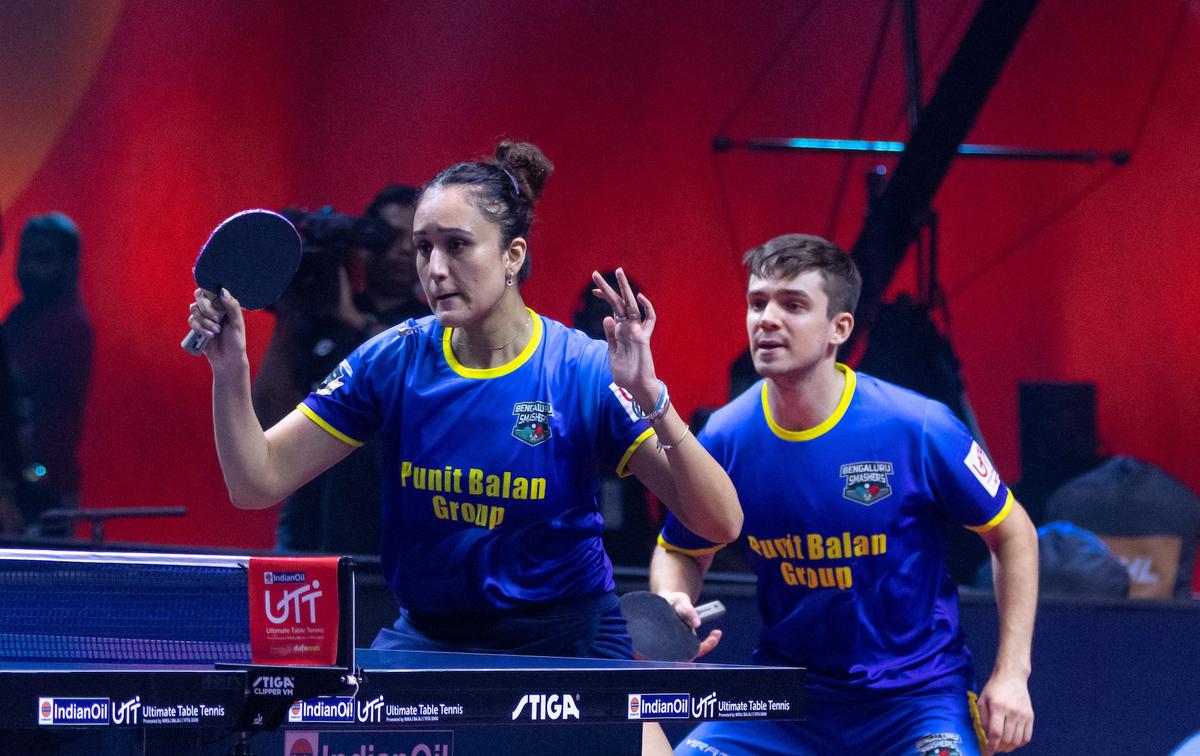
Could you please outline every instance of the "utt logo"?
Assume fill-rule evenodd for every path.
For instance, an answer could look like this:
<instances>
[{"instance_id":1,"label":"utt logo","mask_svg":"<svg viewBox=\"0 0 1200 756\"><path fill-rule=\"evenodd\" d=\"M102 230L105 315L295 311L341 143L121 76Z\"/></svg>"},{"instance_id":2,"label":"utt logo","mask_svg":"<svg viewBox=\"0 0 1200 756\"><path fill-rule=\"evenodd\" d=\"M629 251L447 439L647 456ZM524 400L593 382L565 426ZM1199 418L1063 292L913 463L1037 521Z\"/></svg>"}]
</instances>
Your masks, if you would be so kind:
<instances>
[{"instance_id":1,"label":"utt logo","mask_svg":"<svg viewBox=\"0 0 1200 756\"><path fill-rule=\"evenodd\" d=\"M519 719L528 704L530 720L540 720L579 719L580 715L575 698L569 695L526 694L520 700L512 712L511 720Z\"/></svg>"},{"instance_id":2,"label":"utt logo","mask_svg":"<svg viewBox=\"0 0 1200 756\"><path fill-rule=\"evenodd\" d=\"M112 716L113 724L120 725L137 725L139 716L140 704L140 696L136 696L132 699L115 706Z\"/></svg>"},{"instance_id":3,"label":"utt logo","mask_svg":"<svg viewBox=\"0 0 1200 756\"><path fill-rule=\"evenodd\" d=\"M691 714L693 718L712 718L715 710L716 693L713 692L703 698L693 702Z\"/></svg>"},{"instance_id":4,"label":"utt logo","mask_svg":"<svg viewBox=\"0 0 1200 756\"><path fill-rule=\"evenodd\" d=\"M356 717L358 722L380 722L382 718L382 712L384 704L384 698L382 694L372 700L365 702L356 702Z\"/></svg>"},{"instance_id":5,"label":"utt logo","mask_svg":"<svg viewBox=\"0 0 1200 756\"><path fill-rule=\"evenodd\" d=\"M311 585L306 584L293 590L285 591L272 610L271 594L269 589L264 591L267 618L272 623L277 625L290 621L298 623L304 622L302 615L302 603L308 607L308 623L316 624L316 600L324 593L319 590L320 580L313 580Z\"/></svg>"}]
</instances>

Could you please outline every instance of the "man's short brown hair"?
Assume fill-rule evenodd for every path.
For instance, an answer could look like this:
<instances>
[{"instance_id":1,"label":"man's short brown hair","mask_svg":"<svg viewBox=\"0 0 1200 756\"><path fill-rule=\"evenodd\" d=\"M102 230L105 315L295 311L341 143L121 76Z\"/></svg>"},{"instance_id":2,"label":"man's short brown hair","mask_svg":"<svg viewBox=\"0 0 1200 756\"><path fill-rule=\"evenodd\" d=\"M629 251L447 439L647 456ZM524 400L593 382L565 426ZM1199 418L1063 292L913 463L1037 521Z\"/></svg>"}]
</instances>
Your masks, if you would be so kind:
<instances>
[{"instance_id":1,"label":"man's short brown hair","mask_svg":"<svg viewBox=\"0 0 1200 756\"><path fill-rule=\"evenodd\" d=\"M836 245L821 237L804 234L784 234L746 252L743 259L751 274L763 278L790 278L814 269L821 272L828 301L827 316L831 318L842 312L855 313L861 289L861 276L851 256Z\"/></svg>"}]
</instances>

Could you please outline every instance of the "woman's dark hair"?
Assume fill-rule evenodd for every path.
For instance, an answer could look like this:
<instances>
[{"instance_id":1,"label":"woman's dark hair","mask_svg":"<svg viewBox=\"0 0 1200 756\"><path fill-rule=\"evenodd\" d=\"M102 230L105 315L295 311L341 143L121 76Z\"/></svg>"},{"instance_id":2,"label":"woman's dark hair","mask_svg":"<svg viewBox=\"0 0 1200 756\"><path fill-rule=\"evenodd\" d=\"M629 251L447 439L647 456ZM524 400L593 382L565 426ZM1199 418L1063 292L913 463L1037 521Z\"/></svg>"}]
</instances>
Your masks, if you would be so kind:
<instances>
[{"instance_id":1,"label":"woman's dark hair","mask_svg":"<svg viewBox=\"0 0 1200 756\"><path fill-rule=\"evenodd\" d=\"M535 205L553 169L553 165L537 146L530 143L505 141L497 145L493 162L469 162L459 163L442 170L422 188L417 201L430 189L456 185L473 186L474 204L487 219L499 225L501 232L501 245L504 249L517 237L527 238L533 221ZM521 283L529 277L532 257L527 249L524 262L516 277Z\"/></svg>"}]
</instances>

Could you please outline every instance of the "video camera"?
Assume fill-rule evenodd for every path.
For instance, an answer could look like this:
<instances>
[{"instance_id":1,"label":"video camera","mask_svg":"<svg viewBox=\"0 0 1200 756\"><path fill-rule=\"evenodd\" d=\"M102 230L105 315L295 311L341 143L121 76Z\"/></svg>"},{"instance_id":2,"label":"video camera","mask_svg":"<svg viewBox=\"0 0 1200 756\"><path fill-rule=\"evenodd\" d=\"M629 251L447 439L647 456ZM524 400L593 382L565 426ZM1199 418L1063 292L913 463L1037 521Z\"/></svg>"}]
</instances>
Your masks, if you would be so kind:
<instances>
[{"instance_id":1,"label":"video camera","mask_svg":"<svg viewBox=\"0 0 1200 756\"><path fill-rule=\"evenodd\" d=\"M388 249L396 239L396 231L382 219L370 216L358 218L334 212L330 205L315 211L289 207L280 212L299 230L303 243L303 252L298 270L278 304L271 306L273 311L282 303L309 316L328 315L338 303L340 280L338 266L344 266L349 270L354 270L358 263L353 256L358 249L380 251Z\"/></svg>"}]
</instances>

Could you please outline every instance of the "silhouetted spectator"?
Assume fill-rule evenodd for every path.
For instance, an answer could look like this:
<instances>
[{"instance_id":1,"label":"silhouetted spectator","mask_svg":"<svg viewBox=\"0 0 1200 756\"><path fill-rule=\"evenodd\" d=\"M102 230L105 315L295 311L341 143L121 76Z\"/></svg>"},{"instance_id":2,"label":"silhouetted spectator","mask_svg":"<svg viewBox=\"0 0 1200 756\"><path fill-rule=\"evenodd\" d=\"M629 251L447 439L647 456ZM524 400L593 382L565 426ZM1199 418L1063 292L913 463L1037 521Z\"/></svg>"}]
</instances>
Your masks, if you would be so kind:
<instances>
[{"instance_id":1,"label":"silhouetted spectator","mask_svg":"<svg viewBox=\"0 0 1200 756\"><path fill-rule=\"evenodd\" d=\"M82 477L76 454L82 433L83 413L92 369L93 332L79 292L80 238L75 222L59 212L30 218L21 232L16 273L23 298L6 317L4 330L15 399L14 404L23 464L21 485L17 487L17 505L27 529L35 527L41 514L49 509L78 507ZM42 530L43 534L58 535L67 532L65 523Z\"/></svg>"}]
</instances>

